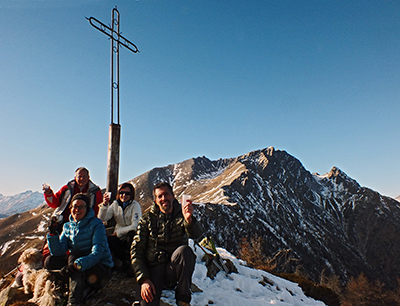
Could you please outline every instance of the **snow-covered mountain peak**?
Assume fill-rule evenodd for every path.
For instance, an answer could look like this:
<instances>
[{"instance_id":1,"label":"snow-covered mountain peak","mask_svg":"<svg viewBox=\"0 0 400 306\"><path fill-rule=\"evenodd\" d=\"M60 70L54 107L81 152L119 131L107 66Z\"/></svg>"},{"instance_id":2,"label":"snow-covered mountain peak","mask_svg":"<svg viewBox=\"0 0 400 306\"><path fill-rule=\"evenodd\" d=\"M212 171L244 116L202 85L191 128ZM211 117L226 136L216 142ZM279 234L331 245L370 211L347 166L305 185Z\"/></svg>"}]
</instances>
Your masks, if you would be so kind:
<instances>
[{"instance_id":1,"label":"snow-covered mountain peak","mask_svg":"<svg viewBox=\"0 0 400 306\"><path fill-rule=\"evenodd\" d=\"M34 192L30 190L11 196L4 196L0 195L0 217L4 217L29 210L37 207L40 205L44 204L44 198L42 193L38 192Z\"/></svg>"}]
</instances>

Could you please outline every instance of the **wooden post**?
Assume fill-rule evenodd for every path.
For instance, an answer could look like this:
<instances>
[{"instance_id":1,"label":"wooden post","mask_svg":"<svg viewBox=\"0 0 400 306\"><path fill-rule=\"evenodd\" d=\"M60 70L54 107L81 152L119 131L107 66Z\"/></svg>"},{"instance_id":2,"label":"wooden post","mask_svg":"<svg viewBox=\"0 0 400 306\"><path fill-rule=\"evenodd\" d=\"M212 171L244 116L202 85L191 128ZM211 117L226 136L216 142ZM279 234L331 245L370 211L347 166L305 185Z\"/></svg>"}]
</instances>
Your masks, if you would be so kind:
<instances>
[{"instance_id":1,"label":"wooden post","mask_svg":"<svg viewBox=\"0 0 400 306\"><path fill-rule=\"evenodd\" d=\"M107 191L112 193L110 201L113 201L116 197L118 187L119 167L120 136L121 126L120 124L111 123L109 129L108 157L107 178L107 184L106 191Z\"/></svg>"}]
</instances>

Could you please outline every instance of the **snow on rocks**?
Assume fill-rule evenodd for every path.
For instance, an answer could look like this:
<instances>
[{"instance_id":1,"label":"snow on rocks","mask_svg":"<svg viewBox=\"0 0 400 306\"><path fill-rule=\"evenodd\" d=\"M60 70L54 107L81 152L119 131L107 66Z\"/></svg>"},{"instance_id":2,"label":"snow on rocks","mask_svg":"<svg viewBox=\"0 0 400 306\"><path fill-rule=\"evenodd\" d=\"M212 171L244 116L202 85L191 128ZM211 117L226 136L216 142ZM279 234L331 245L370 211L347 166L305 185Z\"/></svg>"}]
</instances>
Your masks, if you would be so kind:
<instances>
[{"instance_id":1,"label":"snow on rocks","mask_svg":"<svg viewBox=\"0 0 400 306\"><path fill-rule=\"evenodd\" d=\"M224 272L219 272L213 280L206 276L207 270L205 264L201 260L204 254L202 250L191 243L191 246L194 250L197 256L195 270L192 278L192 282L203 291L192 293L192 298L191 305L211 305L222 306L263 305L292 306L324 306L324 303L305 296L301 288L295 283L282 279L267 272L250 268L245 266L245 262L236 258L232 254L221 248L216 248L222 258L226 258L232 261L238 270L238 273L231 273L228 278ZM163 295L162 299L165 304L175 305L174 291L163 291Z\"/></svg>"}]
</instances>

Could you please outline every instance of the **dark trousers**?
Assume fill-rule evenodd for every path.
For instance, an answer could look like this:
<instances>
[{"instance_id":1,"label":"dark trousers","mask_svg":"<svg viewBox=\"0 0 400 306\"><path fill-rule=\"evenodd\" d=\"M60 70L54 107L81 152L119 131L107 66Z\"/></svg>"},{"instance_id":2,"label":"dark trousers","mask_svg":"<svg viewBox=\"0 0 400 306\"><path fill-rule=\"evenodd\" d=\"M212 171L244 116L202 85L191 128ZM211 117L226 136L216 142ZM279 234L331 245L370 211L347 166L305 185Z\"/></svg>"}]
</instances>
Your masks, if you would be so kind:
<instances>
[{"instance_id":1,"label":"dark trousers","mask_svg":"<svg viewBox=\"0 0 400 306\"><path fill-rule=\"evenodd\" d=\"M191 280L193 272L194 272L196 256L189 246L184 245L177 248L173 253L169 261L158 265L149 269L151 277L151 280L155 287L156 293L152 302L148 303L141 299L140 292L140 285L138 285L137 292L137 299L141 301L141 306L159 306L162 291L165 286L176 286L175 291L175 295L176 301L181 301L189 303L191 299Z\"/></svg>"},{"instance_id":2,"label":"dark trousers","mask_svg":"<svg viewBox=\"0 0 400 306\"><path fill-rule=\"evenodd\" d=\"M119 239L116 235L108 236L107 238L109 246L110 249L113 256L113 257L117 258L123 262L123 263L130 262L130 249L135 233L133 230L126 235L125 240L123 240Z\"/></svg>"},{"instance_id":3,"label":"dark trousers","mask_svg":"<svg viewBox=\"0 0 400 306\"><path fill-rule=\"evenodd\" d=\"M85 271L76 271L69 275L69 293L68 302L74 305L83 303L88 293L94 290L99 290L105 286L111 277L111 269L99 263L96 265ZM45 267L49 270L58 270L66 266L71 266L76 259L82 256L79 251L69 255L59 256L50 256L45 259ZM67 280L64 276L55 274L62 280Z\"/></svg>"}]
</instances>

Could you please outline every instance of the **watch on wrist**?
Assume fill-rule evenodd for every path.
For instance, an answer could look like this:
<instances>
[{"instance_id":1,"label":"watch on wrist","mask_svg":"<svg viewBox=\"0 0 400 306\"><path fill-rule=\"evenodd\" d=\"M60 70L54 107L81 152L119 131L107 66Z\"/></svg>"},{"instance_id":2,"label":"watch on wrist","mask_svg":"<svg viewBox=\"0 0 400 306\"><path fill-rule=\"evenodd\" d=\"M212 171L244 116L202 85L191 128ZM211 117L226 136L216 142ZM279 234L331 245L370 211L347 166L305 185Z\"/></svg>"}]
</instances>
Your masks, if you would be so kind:
<instances>
[{"instance_id":1,"label":"watch on wrist","mask_svg":"<svg viewBox=\"0 0 400 306\"><path fill-rule=\"evenodd\" d=\"M75 262L75 263L77 270L81 270L82 268L81 264L79 262Z\"/></svg>"}]
</instances>

